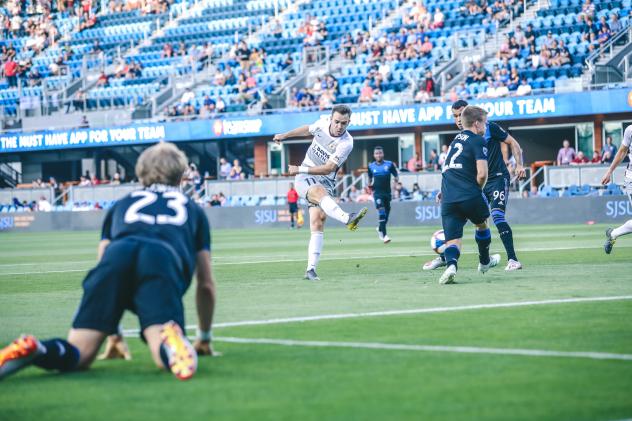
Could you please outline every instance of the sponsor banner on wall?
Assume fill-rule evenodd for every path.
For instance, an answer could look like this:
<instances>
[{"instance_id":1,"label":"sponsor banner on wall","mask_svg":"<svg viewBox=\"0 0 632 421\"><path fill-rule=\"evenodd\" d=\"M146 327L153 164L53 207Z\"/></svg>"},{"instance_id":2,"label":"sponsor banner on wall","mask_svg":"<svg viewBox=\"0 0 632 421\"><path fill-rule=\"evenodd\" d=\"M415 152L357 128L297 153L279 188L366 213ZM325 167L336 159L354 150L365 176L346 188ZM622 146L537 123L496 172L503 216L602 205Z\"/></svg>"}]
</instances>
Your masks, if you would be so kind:
<instances>
[{"instance_id":1,"label":"sponsor banner on wall","mask_svg":"<svg viewBox=\"0 0 632 421\"><path fill-rule=\"evenodd\" d=\"M60 130L0 134L0 153L143 144L164 140L176 142L183 141L197 141L230 138L246 138L256 136L269 136L292 129L298 126L310 124L321 118L328 118L328 113L300 111L257 116L226 117L217 119L158 123L88 129ZM472 104L480 105L488 111L490 120L505 121L520 119L574 116L632 112L632 91L628 89L607 90L482 100L471 100ZM453 123L449 102L389 107L353 107L350 130L387 129L420 126L443 125Z\"/></svg>"},{"instance_id":2,"label":"sponsor banner on wall","mask_svg":"<svg viewBox=\"0 0 632 421\"><path fill-rule=\"evenodd\" d=\"M632 218L632 202L625 196L610 196L606 197L575 197L552 199L517 199L512 201L508 209L508 218L512 224L565 224L608 223L614 225ZM74 230L99 230L105 214L104 210L85 212L18 213L0 213L0 235L4 232ZM290 217L287 207L233 207L231 208L205 208L213 229L242 228L270 228L289 227ZM441 217L440 206L433 202L393 202L388 225L397 226L441 226ZM368 204L370 210L359 228L373 230L378 218L372 204ZM346 210L355 211L366 205L356 204L342 204ZM328 226L333 227L342 225L333 220L328 222ZM306 220L304 229L309 232L309 221ZM308 212L303 208L303 215L308 219Z\"/></svg>"}]
</instances>

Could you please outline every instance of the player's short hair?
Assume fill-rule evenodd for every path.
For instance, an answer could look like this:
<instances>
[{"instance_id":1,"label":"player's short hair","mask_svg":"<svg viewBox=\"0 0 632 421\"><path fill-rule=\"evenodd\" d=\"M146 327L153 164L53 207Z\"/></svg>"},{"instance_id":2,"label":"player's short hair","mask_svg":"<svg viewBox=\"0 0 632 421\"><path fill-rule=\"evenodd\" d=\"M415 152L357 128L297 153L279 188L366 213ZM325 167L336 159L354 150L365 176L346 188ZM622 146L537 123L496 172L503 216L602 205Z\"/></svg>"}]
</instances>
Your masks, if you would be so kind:
<instances>
[{"instance_id":1,"label":"player's short hair","mask_svg":"<svg viewBox=\"0 0 632 421\"><path fill-rule=\"evenodd\" d=\"M487 115L487 111L480 107L471 105L467 105L463 110L460 117L461 121L463 127L471 127L475 121L483 122Z\"/></svg>"},{"instance_id":2,"label":"player's short hair","mask_svg":"<svg viewBox=\"0 0 632 421\"><path fill-rule=\"evenodd\" d=\"M469 105L467 101L461 99L459 100L458 100L453 103L451 108L454 110L460 109Z\"/></svg>"},{"instance_id":3,"label":"player's short hair","mask_svg":"<svg viewBox=\"0 0 632 421\"><path fill-rule=\"evenodd\" d=\"M341 105L337 105L332 108L332 117L334 113L338 113L342 115L346 115L350 116L352 112L350 108L348 106L340 104Z\"/></svg>"},{"instance_id":4,"label":"player's short hair","mask_svg":"<svg viewBox=\"0 0 632 421\"><path fill-rule=\"evenodd\" d=\"M153 184L161 184L173 186L179 186L183 175L188 166L188 161L184 153L173 144L165 142L161 142L143 151L138 159L135 169L136 174L140 182L145 186L150 186Z\"/></svg>"},{"instance_id":5,"label":"player's short hair","mask_svg":"<svg viewBox=\"0 0 632 421\"><path fill-rule=\"evenodd\" d=\"M374 148L374 152L377 151L383 151L383 147L381 146L375 146Z\"/></svg>"}]
</instances>

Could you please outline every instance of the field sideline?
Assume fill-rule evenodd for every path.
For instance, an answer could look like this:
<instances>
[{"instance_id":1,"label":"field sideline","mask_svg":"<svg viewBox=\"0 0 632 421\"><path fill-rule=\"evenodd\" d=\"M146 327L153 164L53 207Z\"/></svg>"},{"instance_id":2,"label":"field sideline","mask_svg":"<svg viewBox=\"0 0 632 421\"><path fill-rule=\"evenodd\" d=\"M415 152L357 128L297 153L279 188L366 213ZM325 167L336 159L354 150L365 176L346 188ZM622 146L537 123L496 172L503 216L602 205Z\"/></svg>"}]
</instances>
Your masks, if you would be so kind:
<instances>
[{"instance_id":1,"label":"field sideline","mask_svg":"<svg viewBox=\"0 0 632 421\"><path fill-rule=\"evenodd\" d=\"M456 286L440 286L437 282L440 272L422 273L421 264L434 256L428 245L433 228L391 228L392 243L386 246L378 242L373 226L366 225L354 234L340 228L327 230L318 283L303 281L308 230L225 230L213 232L213 255L219 295L215 334L222 357L201 359L198 375L184 384L157 372L137 334L137 322L128 314L123 321L136 361L97 362L91 372L59 376L31 369L0 383L0 419L136 419L140 418L185 419L214 416L224 419L563 419L617 420L632 417L632 238L620 238L611 257L602 252L604 226L521 226L514 229L518 254L526 270L507 274L500 267L483 276L476 273L475 245L469 227ZM98 232L61 232L40 234L0 233L0 341L3 345L24 331L43 337L64 336L79 300L83 275L94 264ZM186 294L187 325L196 324L192 294ZM491 250L505 255L495 231Z\"/></svg>"}]
</instances>

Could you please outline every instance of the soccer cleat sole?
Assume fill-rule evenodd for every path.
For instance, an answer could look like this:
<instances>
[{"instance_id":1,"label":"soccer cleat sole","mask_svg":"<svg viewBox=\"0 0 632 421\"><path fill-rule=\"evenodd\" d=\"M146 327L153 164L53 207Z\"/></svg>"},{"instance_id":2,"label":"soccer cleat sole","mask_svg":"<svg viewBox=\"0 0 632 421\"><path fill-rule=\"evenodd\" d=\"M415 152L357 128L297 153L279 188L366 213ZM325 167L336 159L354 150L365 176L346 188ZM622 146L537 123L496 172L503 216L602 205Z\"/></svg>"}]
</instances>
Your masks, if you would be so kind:
<instances>
[{"instance_id":1,"label":"soccer cleat sole","mask_svg":"<svg viewBox=\"0 0 632 421\"><path fill-rule=\"evenodd\" d=\"M616 239L611 238L611 234L613 229L611 228L610 228L606 230L606 235L607 239L605 244L604 245L604 250L606 254L611 254L613 248L616 241Z\"/></svg>"},{"instance_id":2,"label":"soccer cleat sole","mask_svg":"<svg viewBox=\"0 0 632 421\"><path fill-rule=\"evenodd\" d=\"M1 350L0 351L0 380L26 367L32 363L34 359L43 353L43 349L35 337L30 335L23 335Z\"/></svg>"},{"instance_id":3,"label":"soccer cleat sole","mask_svg":"<svg viewBox=\"0 0 632 421\"><path fill-rule=\"evenodd\" d=\"M456 283L455 280L456 276L456 272L451 272L449 273L445 273L441 276L439 280L439 284L444 285L452 284Z\"/></svg>"},{"instance_id":4,"label":"soccer cleat sole","mask_svg":"<svg viewBox=\"0 0 632 421\"><path fill-rule=\"evenodd\" d=\"M347 228L352 231L358 230L357 229L358 225L361 220L366 214L368 210L368 208L364 207L347 225Z\"/></svg>"},{"instance_id":5,"label":"soccer cleat sole","mask_svg":"<svg viewBox=\"0 0 632 421\"><path fill-rule=\"evenodd\" d=\"M197 354L194 348L182 332L181 327L174 322L167 322L164 326L161 332L161 337L162 343L161 345L167 354L169 363L168 369L180 380L188 380L194 375L197 369Z\"/></svg>"}]
</instances>

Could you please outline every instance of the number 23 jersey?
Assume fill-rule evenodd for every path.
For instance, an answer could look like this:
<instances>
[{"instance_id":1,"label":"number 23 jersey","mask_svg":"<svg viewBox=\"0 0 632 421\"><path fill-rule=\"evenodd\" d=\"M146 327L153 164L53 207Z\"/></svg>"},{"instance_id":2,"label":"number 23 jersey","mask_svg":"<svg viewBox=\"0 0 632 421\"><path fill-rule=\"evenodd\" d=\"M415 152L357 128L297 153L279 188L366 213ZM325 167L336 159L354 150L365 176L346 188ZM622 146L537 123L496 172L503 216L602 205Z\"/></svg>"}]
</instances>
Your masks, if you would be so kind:
<instances>
[{"instance_id":1,"label":"number 23 jersey","mask_svg":"<svg viewBox=\"0 0 632 421\"><path fill-rule=\"evenodd\" d=\"M460 202L482 195L482 190L477 181L477 168L476 161L481 160L487 160L487 151L484 138L468 130L464 130L456 136L450 145L442 172L442 202L447 203Z\"/></svg>"},{"instance_id":2,"label":"number 23 jersey","mask_svg":"<svg viewBox=\"0 0 632 421\"><path fill-rule=\"evenodd\" d=\"M177 261L182 263L181 267L183 275L185 281L190 281L195 268L197 252L204 250L210 250L210 233L208 220L202 209L195 203L191 201L175 187L156 185L133 192L117 201L107 214L103 223L101 239L115 241L130 237L143 239L150 243L159 244L168 249L175 255ZM154 262L158 265L162 262Z\"/></svg>"}]
</instances>

